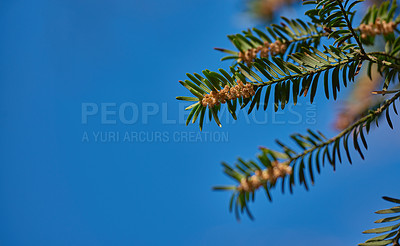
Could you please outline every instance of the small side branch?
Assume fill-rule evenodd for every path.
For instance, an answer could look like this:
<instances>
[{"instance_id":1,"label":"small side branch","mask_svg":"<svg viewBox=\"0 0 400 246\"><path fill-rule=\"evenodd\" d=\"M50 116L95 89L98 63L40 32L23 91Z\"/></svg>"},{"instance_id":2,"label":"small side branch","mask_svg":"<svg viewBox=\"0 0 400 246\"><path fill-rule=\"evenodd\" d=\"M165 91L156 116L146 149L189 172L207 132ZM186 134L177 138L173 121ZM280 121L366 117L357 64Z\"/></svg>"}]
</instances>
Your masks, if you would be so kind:
<instances>
[{"instance_id":1,"label":"small side branch","mask_svg":"<svg viewBox=\"0 0 400 246\"><path fill-rule=\"evenodd\" d=\"M380 107L373 112L365 116L350 126L334 137L320 144L316 145L293 157L286 161L289 164L299 159L316 150L335 142L336 140L341 138L352 131L359 126L363 124L369 120L374 118L385 110L400 97L400 92L399 92L395 95L391 98L391 99L387 101Z\"/></svg>"},{"instance_id":2,"label":"small side branch","mask_svg":"<svg viewBox=\"0 0 400 246\"><path fill-rule=\"evenodd\" d=\"M347 12L345 10L341 0L336 0L342 12L347 25L353 36L357 43L360 48L362 54L368 57L359 38L352 26L347 14Z\"/></svg>"}]
</instances>

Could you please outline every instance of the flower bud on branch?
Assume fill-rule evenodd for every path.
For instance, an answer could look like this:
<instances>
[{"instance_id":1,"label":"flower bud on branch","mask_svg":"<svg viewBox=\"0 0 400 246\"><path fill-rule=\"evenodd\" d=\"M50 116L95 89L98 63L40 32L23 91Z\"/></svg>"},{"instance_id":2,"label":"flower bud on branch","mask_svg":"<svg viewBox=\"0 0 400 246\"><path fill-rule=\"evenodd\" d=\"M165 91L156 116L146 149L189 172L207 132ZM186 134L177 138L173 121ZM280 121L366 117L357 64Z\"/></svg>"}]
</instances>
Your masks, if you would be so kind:
<instances>
[{"instance_id":1,"label":"flower bud on branch","mask_svg":"<svg viewBox=\"0 0 400 246\"><path fill-rule=\"evenodd\" d=\"M201 102L201 104L205 107L207 106L211 108L222 103L226 103L227 100L233 100L239 98L239 97L248 98L254 95L255 94L254 87L253 85L249 83L243 84L243 82L239 80L235 86L230 88L227 84L222 90L218 91L211 91L210 94L206 94L203 98Z\"/></svg>"},{"instance_id":2,"label":"flower bud on branch","mask_svg":"<svg viewBox=\"0 0 400 246\"><path fill-rule=\"evenodd\" d=\"M285 164L280 163L277 161L275 161L271 163L271 167L268 168L263 170L259 170L255 171L255 174L247 178L243 178L240 183L240 184L237 189L240 191L251 192L255 191L256 190L264 184L268 182L275 184L278 179L292 174L292 167L289 166Z\"/></svg>"}]
</instances>

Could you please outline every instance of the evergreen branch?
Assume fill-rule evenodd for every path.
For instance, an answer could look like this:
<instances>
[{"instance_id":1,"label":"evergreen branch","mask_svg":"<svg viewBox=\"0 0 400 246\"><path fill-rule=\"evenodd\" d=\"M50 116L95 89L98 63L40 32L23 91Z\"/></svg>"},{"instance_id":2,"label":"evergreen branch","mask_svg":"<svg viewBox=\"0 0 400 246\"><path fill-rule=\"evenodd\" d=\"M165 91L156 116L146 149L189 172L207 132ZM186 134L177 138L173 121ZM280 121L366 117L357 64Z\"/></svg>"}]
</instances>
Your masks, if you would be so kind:
<instances>
[{"instance_id":1,"label":"evergreen branch","mask_svg":"<svg viewBox=\"0 0 400 246\"><path fill-rule=\"evenodd\" d=\"M400 232L400 223L398 223L393 225L372 229L362 232L368 234L382 234L384 235L377 236L367 240L366 242L359 244L360 246L379 245L387 245L391 244L394 246L399 246ZM384 200L391 202L396 204L397 206L390 208L391 209L380 210L375 213L380 214L395 214L395 216L385 218L375 221L375 223L388 223L400 220L400 200L398 199L387 197L383 197Z\"/></svg>"},{"instance_id":2,"label":"evergreen branch","mask_svg":"<svg viewBox=\"0 0 400 246\"><path fill-rule=\"evenodd\" d=\"M254 70L242 64L236 69L231 67L232 76L220 68L220 74L206 70L202 72L205 78L197 74L192 75L188 74L189 80L181 82L196 98L180 97L178 99L189 101L197 101L191 108L193 113L189 114L187 124L193 118L193 124L200 115L200 129L202 126L203 118L208 107L210 119L214 118L217 124L221 125L217 115L222 104L227 103L230 114L236 119L236 104L243 108L250 104L248 114L256 107L258 109L261 102L262 89L266 87L264 99L264 110L266 109L272 90L274 97L274 110L283 109L290 99L291 94L296 105L298 96L310 94L310 102L313 102L319 82L319 76L324 75L323 84L327 100L333 93L333 99L337 98L341 83L347 88L347 81L352 81L361 69L363 61L368 60L370 69L372 63L376 63L380 72L385 74L386 79L382 92L386 91L391 81L395 81L396 76L400 70L400 65L388 59L382 60L376 52L360 55L357 51L353 51L354 44L348 44L337 48L331 46L325 48L325 53L313 48L303 49L301 53L291 54L290 58L300 65L296 65L277 57L258 59L253 64ZM342 78L340 78L340 71L342 71Z\"/></svg>"},{"instance_id":3,"label":"evergreen branch","mask_svg":"<svg viewBox=\"0 0 400 246\"><path fill-rule=\"evenodd\" d=\"M290 75L276 79L271 80L267 81L263 81L255 84L257 86L263 86L275 84L284 81L288 80L292 80L305 77L311 75L315 74L320 73L333 68L351 63L358 60L361 64L365 60L370 60L375 63L388 67L396 69L400 71L400 64L396 64L392 62L379 59L372 55L382 55L396 60L400 62L400 58L394 57L388 54L381 52L369 52L365 56L348 58L347 60L339 60L338 62L327 65L323 65L323 66L317 69L313 70L309 70L305 69L300 73Z\"/></svg>"},{"instance_id":4,"label":"evergreen branch","mask_svg":"<svg viewBox=\"0 0 400 246\"><path fill-rule=\"evenodd\" d=\"M384 111L393 103L400 97L400 92L397 93L397 94L393 96L390 100L388 100L382 104L379 108L365 116L360 119L345 129L337 135L334 137L320 144L316 145L309 149L293 157L290 157L288 161L287 160L288 164L299 159L312 152L316 150L331 144L351 132L358 127L361 126L367 122L372 120L382 113Z\"/></svg>"},{"instance_id":5,"label":"evergreen branch","mask_svg":"<svg viewBox=\"0 0 400 246\"><path fill-rule=\"evenodd\" d=\"M394 56L389 54L385 52L369 52L368 55L372 55L383 56L390 59L394 60L400 63L400 57Z\"/></svg>"},{"instance_id":6,"label":"evergreen branch","mask_svg":"<svg viewBox=\"0 0 400 246\"><path fill-rule=\"evenodd\" d=\"M348 28L352 34L353 37L356 41L360 49L362 54L365 55L366 55L366 53L360 40L358 36L355 32L350 21L348 17L348 14L346 10L345 10L341 0L336 0L336 1L340 8L347 25Z\"/></svg>"},{"instance_id":7,"label":"evergreen branch","mask_svg":"<svg viewBox=\"0 0 400 246\"><path fill-rule=\"evenodd\" d=\"M364 160L364 158L358 138L366 150L368 148L364 133L364 127L369 134L370 125L374 120L377 122L381 113L386 112L386 120L390 127L393 128L388 109L396 100L400 98L400 91L387 101L386 101L378 108L360 119L334 137L328 139L320 132L316 133L308 129L309 135L294 134L290 137L303 151L298 153L291 148L277 140L277 144L283 149L280 152L263 147L260 148L262 153L257 156L258 164L254 161L245 161L239 158L235 168L223 163L225 173L240 184L235 188L231 186L225 187L217 187L218 190L233 190L232 200L236 200L236 206L240 207L242 212L246 211L251 216L248 208L248 204L251 195L253 201L255 192L261 187L265 189L268 199L271 200L270 190L276 186L278 180L282 180L282 191L284 191L285 178L289 180L289 187L291 194L295 181L295 173L298 172L299 182L308 190L307 180L304 173L308 171L312 183L314 183L314 169L320 173L320 153L322 152L322 163L323 167L326 159L329 162L335 171L336 165L336 160L342 161L339 144L341 140L349 162L352 162L350 154L348 140L352 134L354 148ZM259 166L263 165L266 169L263 169ZM333 145L331 151L328 147ZM236 213L237 218L240 213Z\"/></svg>"},{"instance_id":8,"label":"evergreen branch","mask_svg":"<svg viewBox=\"0 0 400 246\"><path fill-rule=\"evenodd\" d=\"M373 62L378 64L378 65L392 68L397 70L400 71L400 63L399 65L389 61L379 59L375 56L369 54L371 53L368 53L367 55L362 58L367 59Z\"/></svg>"},{"instance_id":9,"label":"evergreen branch","mask_svg":"<svg viewBox=\"0 0 400 246\"><path fill-rule=\"evenodd\" d=\"M333 68L334 68L351 63L357 60L358 59L350 58L346 60L344 60L338 61L338 62L327 65L325 65L317 69L313 70L308 70L304 69L304 72L287 76L279 78L279 79L262 82L258 84L255 85L260 86L265 86L275 84L280 82L289 80L293 80L306 77L312 75L324 72Z\"/></svg>"},{"instance_id":10,"label":"evergreen branch","mask_svg":"<svg viewBox=\"0 0 400 246\"><path fill-rule=\"evenodd\" d=\"M331 47L325 47L325 54L313 47L308 50L304 49L302 53L295 53L290 56L299 66L276 57L272 57L271 60L265 59L257 59L253 64L255 68L256 72L241 63L237 69L231 67L231 71L232 75L220 68L219 73L203 70L204 77L198 74L187 74L190 80L180 81L195 97L178 97L179 100L192 101L196 101L188 109L192 110L187 119L187 124L192 120L193 124L200 114L200 128L202 128L203 118L208 107L210 119L214 118L217 124L221 125L218 117L218 113L222 104L227 103L230 114L236 119L236 104L242 108L251 102L249 113L253 110L256 105L259 108L263 87L267 87L264 100L264 109L267 108L271 86L274 86L274 107L277 112L279 105L283 109L288 102L291 89L292 86L293 90L292 93L294 105L297 103L297 98L300 94L306 96L310 90L310 101L313 102L317 87L320 75L324 73L324 84L326 97L329 98L329 71L333 69L332 76L332 87L331 91L335 100L337 97L337 92L340 91L340 84L339 71L343 68L343 78L342 82L345 87L347 86L347 80L352 81L359 70L360 66L360 59L358 53L353 53L347 51L355 45L347 45L339 48ZM268 78L266 82L261 77Z\"/></svg>"},{"instance_id":11,"label":"evergreen branch","mask_svg":"<svg viewBox=\"0 0 400 246\"><path fill-rule=\"evenodd\" d=\"M314 185L314 171L321 172L320 161L329 163L335 171L337 160L342 163L340 142L342 142L349 163L352 163L349 145L350 135L355 149L363 160L362 146L369 149L363 132L369 133L372 122L377 124L381 116L385 114L388 125L393 128L389 113L389 106L397 114L395 101L400 98L400 90L387 90L391 81L397 84L400 77L400 37L395 38L395 32L400 33L396 28L400 21L400 17L394 18L397 6L395 2L385 1L377 7L373 5L367 12L358 28L353 28L354 8L362 0L303 0L303 4L314 4L315 8L307 11L306 14L314 24L306 23L299 19L291 20L283 17L284 23L268 26L265 33L255 28L240 34L228 36L239 52L216 48L231 55L221 60L232 59L238 60L228 72L219 68L219 73L205 70L200 74L187 74L189 79L179 82L190 91L194 97L178 97L176 99L195 102L186 109L191 110L186 123L198 121L201 129L208 109L209 119L221 126L218 114L224 102L235 120L238 107L243 108L250 103L248 114L255 108L259 109L262 93L264 93L264 111L269 103L270 94L273 93L274 109L278 111L279 105L283 110L290 97L296 105L298 95L310 95L311 104L316 94L320 76L323 75L323 84L326 97L336 99L341 86L347 87L347 83L353 81L364 63L368 64L368 74L370 78L372 65L377 64L377 70L385 79L383 89L374 93L383 95L392 94L391 98L378 105L369 107L370 111L333 137L328 139L321 133L308 130L306 135L294 134L289 137L295 142L297 151L276 140L281 150L277 151L262 147L261 152L257 157L257 161L244 161L240 157L233 167L223 163L225 173L237 182L237 185L217 187L213 189L233 191L230 201L230 211L234 210L237 218L245 212L252 218L248 205L250 200L254 202L255 192L261 187L265 190L267 197L271 200L270 190L281 180L282 193L287 185L291 191L296 182L308 189L309 178ZM392 232L371 239L361 245L399 245L400 233L400 223L393 226L379 228L366 231L365 233L375 233ZM385 52L374 52L366 53L363 45L374 44L376 35L382 35L386 43ZM334 38L333 44L322 51L317 49L323 37ZM400 205L391 209L378 211L377 213L400 213ZM389 222L400 220L400 215L379 220L375 223ZM383 197L386 200L400 204L400 200ZM357 43L352 44L352 36Z\"/></svg>"},{"instance_id":12,"label":"evergreen branch","mask_svg":"<svg viewBox=\"0 0 400 246\"><path fill-rule=\"evenodd\" d=\"M250 66L252 61L256 58L258 53L260 58L266 58L270 55L277 55L284 57L285 52L289 53L298 52L304 46L309 47L312 43L315 46L319 44L319 40L323 37L328 35L321 25L306 23L299 19L291 20L284 17L281 18L286 22L279 25L272 24L271 26L266 27L266 33L256 28L251 31L243 31L244 35L240 34L232 35L227 36L238 51L234 51L221 48L216 48L214 49L230 54L220 60L225 60L234 59L238 62L243 62ZM273 47L275 42L280 42L286 47L283 49L274 49ZM254 35L255 32L257 36Z\"/></svg>"},{"instance_id":13,"label":"evergreen branch","mask_svg":"<svg viewBox=\"0 0 400 246\"><path fill-rule=\"evenodd\" d=\"M396 31L396 27L399 23L400 19L398 15L395 19L395 17L397 6L396 1L383 1L377 6L374 5L369 8L364 16L358 29L360 32L360 41L364 44L369 45L373 45L375 42L375 36L382 34L386 43L392 44L395 38L394 31Z\"/></svg>"}]
</instances>

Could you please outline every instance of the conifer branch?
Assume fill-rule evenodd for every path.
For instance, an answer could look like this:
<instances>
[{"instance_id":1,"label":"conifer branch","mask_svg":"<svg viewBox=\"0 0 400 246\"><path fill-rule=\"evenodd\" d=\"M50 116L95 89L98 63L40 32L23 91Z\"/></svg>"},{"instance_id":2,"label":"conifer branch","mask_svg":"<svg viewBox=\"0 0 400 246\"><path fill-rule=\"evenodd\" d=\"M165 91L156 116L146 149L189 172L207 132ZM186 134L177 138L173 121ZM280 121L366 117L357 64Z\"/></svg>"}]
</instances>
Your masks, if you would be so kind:
<instances>
[{"instance_id":1,"label":"conifer branch","mask_svg":"<svg viewBox=\"0 0 400 246\"><path fill-rule=\"evenodd\" d=\"M383 56L390 59L398 61L400 64L400 57L394 56L389 54L385 52L370 52L367 54L372 55Z\"/></svg>"},{"instance_id":2,"label":"conifer branch","mask_svg":"<svg viewBox=\"0 0 400 246\"><path fill-rule=\"evenodd\" d=\"M195 102L187 108L191 110L186 123L199 121L201 130L207 110L210 121L214 118L217 125L222 126L218 115L222 105L226 104L230 114L236 119L236 111L249 105L248 114L255 108L259 110L262 94L265 111L272 95L275 112L279 108L284 109L290 99L296 105L298 96L309 95L311 104L317 92L318 85L322 84L327 99L336 99L342 85L346 87L360 71L363 65L367 66L367 75L371 78L372 67L377 70L384 79L383 89L376 91L372 94L393 95L389 100L368 106L370 111L364 111L362 117L333 137L328 139L321 133L308 129L306 135L294 134L290 136L297 146L293 149L277 140L281 151L277 151L262 147L256 161L244 161L240 157L233 167L223 163L225 173L237 182L238 185L215 187L216 190L231 190L230 211L235 211L236 217L245 212L252 218L247 204L254 200L255 192L260 188L264 189L269 200L271 200L270 190L281 180L282 192L288 185L291 193L296 179L308 190L309 178L314 185L315 170L320 173L320 159L323 167L326 160L335 170L337 161L342 162L341 149L345 149L348 162L352 164L349 142L353 142L354 148L363 160L362 148L369 149L363 132L368 134L374 121L377 125L381 116L385 114L388 125L393 128L389 107L397 114L396 102L400 97L399 83L400 73L400 37L395 38L398 33L396 26L400 21L400 17L395 18L397 4L386 1L377 7L373 6L367 12L358 28L353 28L352 24L355 11L351 9L363 0L303 0L303 4L315 5L315 9L310 9L305 13L313 23L306 23L299 19L291 20L283 17L285 24L268 26L265 32L255 29L238 34L228 36L239 52L216 48L231 55L221 60L235 59L236 63L227 71L220 69L216 72L205 70L200 74L187 74L189 79L180 82L195 97L178 97L176 99ZM373 238L360 245L386 245L391 244L399 246L400 232L399 225L369 230L364 233L376 233L392 231L388 234ZM375 35L382 35L386 43L385 52L376 51L367 53L362 45L374 45ZM333 45L321 47L320 42L323 37L334 40ZM400 216L382 219L381 222L400 220ZM400 203L400 199L384 198L386 200ZM396 207L388 212L400 212L400 208ZM396 84L388 91L390 83ZM351 43L352 36L357 43Z\"/></svg>"},{"instance_id":3,"label":"conifer branch","mask_svg":"<svg viewBox=\"0 0 400 246\"><path fill-rule=\"evenodd\" d=\"M400 65L392 63L392 62L385 60L378 59L376 56L374 56L367 54L366 58L365 56L362 57L380 65L392 68L397 70L400 71Z\"/></svg>"},{"instance_id":4,"label":"conifer branch","mask_svg":"<svg viewBox=\"0 0 400 246\"><path fill-rule=\"evenodd\" d=\"M340 8L347 25L347 26L351 32L358 45L360 49L362 54L365 55L366 55L366 53L360 40L358 36L355 32L349 19L348 16L347 12L346 12L342 3L342 0L336 0Z\"/></svg>"},{"instance_id":5,"label":"conifer branch","mask_svg":"<svg viewBox=\"0 0 400 246\"><path fill-rule=\"evenodd\" d=\"M379 108L374 111L371 112L367 115L363 117L351 125L334 137L320 144L316 145L293 157L290 157L288 161L286 162L289 164L294 161L295 161L316 150L331 144L354 130L354 129L360 127L358 126L364 127L364 124L368 121L370 121L374 119L384 111L393 103L400 97L400 92L399 92L393 96L390 100L388 100L382 104Z\"/></svg>"},{"instance_id":6,"label":"conifer branch","mask_svg":"<svg viewBox=\"0 0 400 246\"><path fill-rule=\"evenodd\" d=\"M362 233L369 234L382 234L384 235L376 236L366 241L366 242L359 244L360 246L387 245L391 244L393 246L399 246L400 232L400 223L398 223L393 225L376 228L365 231ZM390 214L390 217L388 217L375 221L375 223L388 223L398 221L400 220L400 200L395 198L387 197L381 197L386 201L397 204L396 206L388 209L380 210L375 213L380 214Z\"/></svg>"},{"instance_id":7,"label":"conifer branch","mask_svg":"<svg viewBox=\"0 0 400 246\"><path fill-rule=\"evenodd\" d=\"M237 186L224 186L214 187L218 190L234 190L232 197L236 197L238 206L242 208L241 212L246 211L251 216L248 206L248 202L250 198L250 193L254 198L254 193L260 188L264 188L267 193L269 199L271 200L270 189L274 188L278 180L282 180L282 192L284 189L285 178L289 178L289 187L291 192L294 185L295 175L295 171L297 170L300 183L308 190L307 181L305 177L305 171L308 170L312 183L314 183L314 170L320 171L319 156L322 151L322 160L323 166L326 159L335 170L336 166L336 160L342 161L339 144L341 140L349 162L352 163L350 155L348 139L352 134L354 147L361 157L364 158L361 148L358 142L358 138L361 138L363 146L367 149L367 145L363 128L368 133L370 129L370 124L375 120L377 121L380 115L386 111L386 118L390 127L393 127L387 109L400 97L400 91L387 101L386 101L378 108L360 119L334 137L328 139L320 132L316 133L308 129L309 136L298 134L290 136L303 151L298 153L291 148L277 140L277 142L283 151L275 151L261 146L262 153L257 157L258 163L254 161L245 161L239 158L235 168L223 163L225 173L239 183ZM306 167L305 160L308 156L308 164ZM333 149L329 151L329 147L333 144ZM260 168L261 164L265 169Z\"/></svg>"}]
</instances>

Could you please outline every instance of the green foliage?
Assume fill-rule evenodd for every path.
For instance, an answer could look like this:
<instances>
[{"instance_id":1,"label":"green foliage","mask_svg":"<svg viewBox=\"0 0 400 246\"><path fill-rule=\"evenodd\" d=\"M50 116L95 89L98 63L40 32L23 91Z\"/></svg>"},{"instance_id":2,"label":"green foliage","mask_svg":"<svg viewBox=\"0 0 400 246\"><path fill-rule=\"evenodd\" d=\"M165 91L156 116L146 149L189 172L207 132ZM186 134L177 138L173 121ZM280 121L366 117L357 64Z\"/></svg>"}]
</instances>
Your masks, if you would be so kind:
<instances>
[{"instance_id":1,"label":"green foliage","mask_svg":"<svg viewBox=\"0 0 400 246\"><path fill-rule=\"evenodd\" d=\"M247 50L257 48L265 42L273 43L275 40L279 40L288 46L286 53L301 52L302 47L315 46L319 46L321 38L327 35L320 26L312 23L302 21L301 19L292 20L282 17L283 22L280 25L274 24L266 28L266 31L262 31L256 28L242 32L244 34L228 35L229 39L238 51L234 51L225 49L215 48L230 55L221 59L221 61L228 60L239 60L239 52L244 52ZM283 53L280 58L284 58Z\"/></svg>"},{"instance_id":2,"label":"green foliage","mask_svg":"<svg viewBox=\"0 0 400 246\"><path fill-rule=\"evenodd\" d=\"M264 93L264 110L266 110L271 93L273 93L274 107L276 112L280 106L282 110L292 97L292 99L295 105L299 96L306 96L310 90L310 101L313 102L320 77L323 78L323 84L325 91L325 95L329 100L330 94L335 100L340 89L340 82L342 79L342 85L346 87L348 81L352 81L357 72L360 61L358 52L350 51L354 48L354 44L350 44L339 48L331 47L325 47L325 52L321 52L315 48L303 49L303 53L296 53L289 56L295 63L288 62L278 57L272 57L271 60L265 59L257 59L253 64L254 70L251 69L240 63L238 69L231 69L233 76L229 75L225 70L220 69L218 73L205 70L203 72L204 77L198 74L186 74L190 80L180 81L196 98L190 97L178 97L179 100L194 101L198 101L187 109L191 109L187 122L187 124L192 120L193 124L197 119L200 112L200 129L202 126L207 108L200 103L204 96L213 90L216 91L220 90L227 85L231 87L237 84L236 80L254 84L256 88L256 95L251 99L237 99L227 102L227 106L233 118L236 119L236 113L237 105L243 108L250 103L248 114L256 107L258 110L261 99L261 94ZM214 119L217 124L220 125L218 114L220 107L208 108L209 113ZM342 70L342 76L338 71ZM267 87L264 92L263 87ZM331 78L333 83L330 83Z\"/></svg>"},{"instance_id":3,"label":"green foliage","mask_svg":"<svg viewBox=\"0 0 400 246\"><path fill-rule=\"evenodd\" d=\"M393 203L397 205L388 209L380 210L375 213L379 214L383 214L389 216L385 218L375 221L375 223L389 223L393 224L391 225L368 230L362 233L369 234L382 234L384 235L377 236L370 239L363 243L358 244L364 246L373 246L388 245L390 244L395 245L399 245L400 235L400 223L398 222L400 219L400 200L398 199L387 197L383 197L384 201L385 200Z\"/></svg>"},{"instance_id":4,"label":"green foliage","mask_svg":"<svg viewBox=\"0 0 400 246\"><path fill-rule=\"evenodd\" d=\"M368 25L373 24L379 19L388 23L391 21L395 21L393 22L398 23L400 22L400 16L395 17L395 12L397 8L397 5L395 1L391 3L390 1L384 1L380 6L376 6L374 5L370 7L365 15L361 21L362 24L364 24ZM387 44L391 45L393 44L395 37L394 33L391 33L387 35L383 35L385 42L390 42ZM375 37L370 35L366 38L361 40L364 44L370 45L374 45ZM395 45L398 46L398 44Z\"/></svg>"},{"instance_id":5,"label":"green foliage","mask_svg":"<svg viewBox=\"0 0 400 246\"><path fill-rule=\"evenodd\" d=\"M228 71L221 69L216 72L205 70L200 74L187 74L188 79L179 82L195 97L177 97L177 99L194 102L187 110L191 110L186 123L199 121L200 130L202 129L206 115L220 126L219 114L225 100L212 106L203 102L203 98L216 95L223 89L235 87L242 83L252 85L256 93L252 96L226 100L226 105L232 117L237 120L237 111L246 108L248 114L262 105L265 111L269 105L273 105L275 111L284 109L289 102L297 103L300 96L308 97L312 104L318 91L322 91L327 99L337 100L338 95L350 82L355 83L354 79L363 67L371 79L373 71L380 73L384 80L379 91L374 93L389 96L379 105L375 105L335 136L328 139L321 132L309 129L306 134L294 134L290 136L294 143L291 147L277 140L278 150L263 147L256 160L244 161L241 157L233 166L223 162L224 173L234 180L235 185L214 187L218 190L226 190L233 193L228 206L238 219L243 212L252 218L249 207L249 202L255 200L255 194L260 186L264 190L268 199L272 200L271 190L280 185L283 193L287 188L292 194L294 185L302 186L309 190L309 183L314 184L317 175L325 165L335 169L338 163L352 163L351 154L354 150L364 160L363 151L368 149L366 137L372 128L382 118L393 128L390 112L397 114L396 102L400 96L399 84L400 76L400 38L398 30L394 28L394 32L385 31L383 37L385 49L366 53L364 45L374 45L377 37L364 35L362 27L358 28L353 27L356 5L364 1L340 0L312 0L302 2L311 8L306 12L307 22L299 19L291 20L283 17L283 23L278 25L272 24L263 31L255 28L228 37L237 50L217 49L229 54L221 60L234 60ZM360 21L364 25L373 25L378 20L384 20L394 26L398 24L400 18L395 16L397 5L386 0L378 6L371 6ZM400 223L396 225L367 231L366 233L375 233L388 232L388 234L371 239L362 245L398 245ZM258 178L258 173L272 170L275 162L291 168L290 174L278 175L279 179ZM264 52L262 56L256 52L277 41L285 47L281 52ZM379 223L397 221L398 216L379 220ZM250 188L243 188L248 181L258 183ZM385 211L400 213L396 207ZM249 54L250 62L242 59L245 54ZM390 198L385 199L396 203L398 200ZM316 90L320 86L324 90Z\"/></svg>"},{"instance_id":6,"label":"green foliage","mask_svg":"<svg viewBox=\"0 0 400 246\"><path fill-rule=\"evenodd\" d=\"M394 107L393 110L397 115L397 110L394 102L399 99L400 94L398 91L395 96L385 102L379 107L365 116L336 136L328 139L319 131L315 132L310 129L307 130L307 134L294 134L290 136L296 146L291 147L276 140L280 148L279 151L263 148L256 161L243 161L240 157L237 163L233 167L223 162L224 171L227 175L239 183L244 178L248 178L254 173L262 167L268 168L274 160L284 164L291 166L294 171L292 174L282 178L281 183L282 193L287 185L291 194L297 181L297 185L303 186L308 190L310 181L313 185L315 181L315 175L320 173L321 169L328 163L335 171L337 163L347 162L352 164L351 153L351 148L358 152L361 158L364 159L363 149L368 150L368 145L365 137L369 132L373 123L377 125L380 116L385 115L388 125L393 128L392 122L390 116L390 106ZM231 201L241 208L241 212L249 213L248 202L253 200L255 195L254 192L246 192L222 186L216 189L222 190L234 190ZM270 201L271 199L270 190L276 186L276 183L265 183L263 187ZM239 217L239 211L234 210L238 219Z\"/></svg>"}]
</instances>

